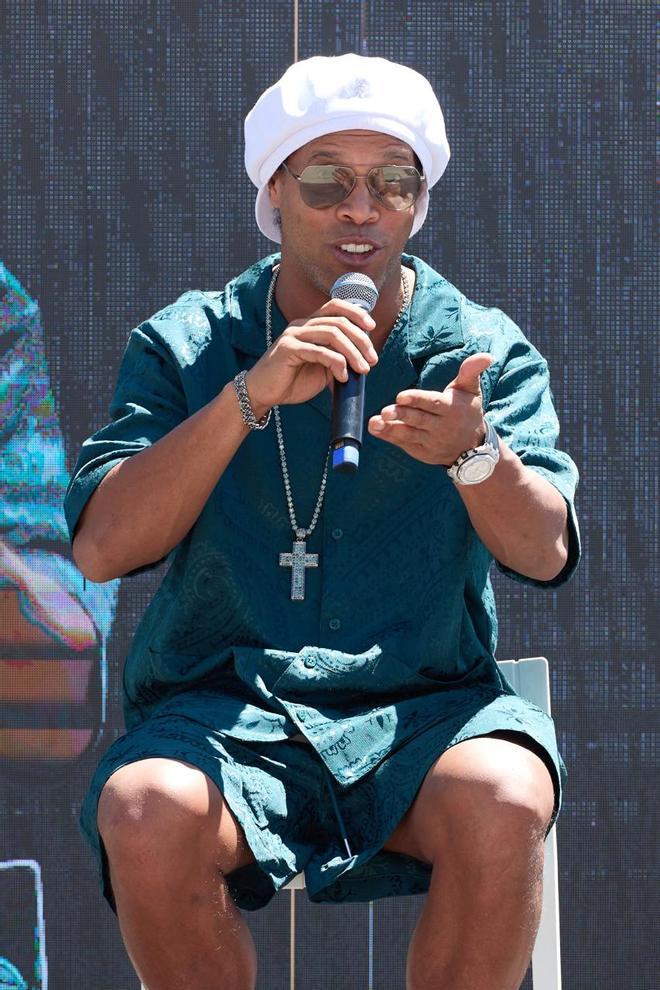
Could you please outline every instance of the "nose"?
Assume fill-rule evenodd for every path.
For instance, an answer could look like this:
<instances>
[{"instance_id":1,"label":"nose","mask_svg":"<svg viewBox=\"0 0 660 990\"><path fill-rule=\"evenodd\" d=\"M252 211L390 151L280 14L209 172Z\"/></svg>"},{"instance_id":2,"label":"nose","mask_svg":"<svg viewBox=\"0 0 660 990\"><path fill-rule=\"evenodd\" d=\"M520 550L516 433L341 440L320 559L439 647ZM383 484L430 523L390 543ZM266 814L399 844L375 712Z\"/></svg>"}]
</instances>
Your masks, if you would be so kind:
<instances>
[{"instance_id":1,"label":"nose","mask_svg":"<svg viewBox=\"0 0 660 990\"><path fill-rule=\"evenodd\" d=\"M379 218L379 206L378 202L368 189L365 176L358 176L355 186L347 198L337 206L339 217L357 224L373 222Z\"/></svg>"}]
</instances>

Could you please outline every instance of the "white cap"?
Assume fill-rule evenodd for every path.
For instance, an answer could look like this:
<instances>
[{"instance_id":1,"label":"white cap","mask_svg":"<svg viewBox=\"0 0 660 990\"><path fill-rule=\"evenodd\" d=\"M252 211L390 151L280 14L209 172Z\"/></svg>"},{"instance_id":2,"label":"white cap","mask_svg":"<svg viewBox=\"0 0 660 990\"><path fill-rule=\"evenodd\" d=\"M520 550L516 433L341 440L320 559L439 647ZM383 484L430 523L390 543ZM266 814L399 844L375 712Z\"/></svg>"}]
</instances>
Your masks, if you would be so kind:
<instances>
[{"instance_id":1,"label":"white cap","mask_svg":"<svg viewBox=\"0 0 660 990\"><path fill-rule=\"evenodd\" d=\"M257 224L266 237L279 243L282 236L268 194L267 184L281 163L296 150L315 138L339 131L361 129L392 135L408 144L419 157L427 183L427 189L416 202L411 236L421 228L428 210L428 191L442 176L450 157L442 110L428 80L411 68L382 58L346 54L339 56L316 56L289 66L280 80L263 93L245 119L245 164L249 177L258 189L255 210Z\"/></svg>"}]
</instances>

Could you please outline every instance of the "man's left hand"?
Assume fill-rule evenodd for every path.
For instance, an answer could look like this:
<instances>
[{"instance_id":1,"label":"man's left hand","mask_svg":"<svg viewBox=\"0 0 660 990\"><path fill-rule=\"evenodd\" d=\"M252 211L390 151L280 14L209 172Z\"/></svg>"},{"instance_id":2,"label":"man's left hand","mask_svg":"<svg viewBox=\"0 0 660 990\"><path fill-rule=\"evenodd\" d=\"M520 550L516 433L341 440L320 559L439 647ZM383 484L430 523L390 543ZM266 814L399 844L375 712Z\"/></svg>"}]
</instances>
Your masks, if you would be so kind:
<instances>
[{"instance_id":1,"label":"man's left hand","mask_svg":"<svg viewBox=\"0 0 660 990\"><path fill-rule=\"evenodd\" d=\"M419 389L407 389L397 394L395 404L387 406L369 420L368 429L371 434L400 447L412 457L426 463L449 466L465 451L483 443L486 432L483 414L480 374L494 362L490 354L481 352L468 356L460 366L458 374L442 392Z\"/></svg>"}]
</instances>

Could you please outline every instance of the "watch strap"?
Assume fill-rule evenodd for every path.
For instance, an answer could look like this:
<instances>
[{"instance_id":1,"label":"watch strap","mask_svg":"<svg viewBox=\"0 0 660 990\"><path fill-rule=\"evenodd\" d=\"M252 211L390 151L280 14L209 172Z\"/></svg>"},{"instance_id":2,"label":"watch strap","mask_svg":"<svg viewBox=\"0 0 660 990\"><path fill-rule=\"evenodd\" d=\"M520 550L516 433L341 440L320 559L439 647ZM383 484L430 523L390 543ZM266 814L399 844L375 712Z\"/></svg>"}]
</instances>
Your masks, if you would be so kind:
<instances>
[{"instance_id":1,"label":"watch strap","mask_svg":"<svg viewBox=\"0 0 660 990\"><path fill-rule=\"evenodd\" d=\"M487 458L493 462L493 468L499 459L499 439L494 427L484 415L484 422L486 429L484 441L477 447L469 449L461 453L457 459L447 468L447 472L452 481L459 484L467 482L461 482L458 475L459 468L468 460L472 460L476 457L482 458Z\"/></svg>"}]
</instances>

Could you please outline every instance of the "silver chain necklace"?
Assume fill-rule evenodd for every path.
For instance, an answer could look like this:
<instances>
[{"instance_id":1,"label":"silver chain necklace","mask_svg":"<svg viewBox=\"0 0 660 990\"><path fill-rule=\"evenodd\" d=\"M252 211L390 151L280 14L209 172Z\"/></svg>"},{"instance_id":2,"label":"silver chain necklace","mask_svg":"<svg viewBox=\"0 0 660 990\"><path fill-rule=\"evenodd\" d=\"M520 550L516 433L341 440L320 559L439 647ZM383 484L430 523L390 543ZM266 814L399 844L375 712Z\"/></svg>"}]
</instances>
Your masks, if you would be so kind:
<instances>
[{"instance_id":1,"label":"silver chain necklace","mask_svg":"<svg viewBox=\"0 0 660 990\"><path fill-rule=\"evenodd\" d=\"M289 516L294 535L292 551L279 554L279 567L292 567L290 600L305 600L305 574L307 567L318 568L319 554L306 553L306 539L313 531L317 523L321 509L326 488L329 460L332 443L328 447L321 485L310 525L307 529L300 527L297 522L293 502L283 437L279 406L273 406L278 446ZM266 300L266 337L267 349L272 345L272 302L276 283L279 272L279 266L275 266ZM392 329L398 326L410 301L408 280L402 267L401 281L403 296L403 300Z\"/></svg>"}]
</instances>

